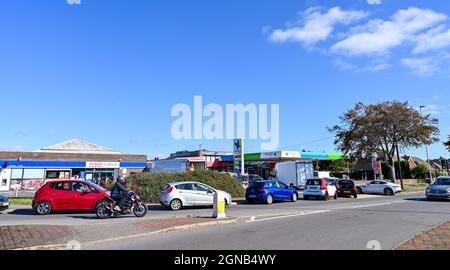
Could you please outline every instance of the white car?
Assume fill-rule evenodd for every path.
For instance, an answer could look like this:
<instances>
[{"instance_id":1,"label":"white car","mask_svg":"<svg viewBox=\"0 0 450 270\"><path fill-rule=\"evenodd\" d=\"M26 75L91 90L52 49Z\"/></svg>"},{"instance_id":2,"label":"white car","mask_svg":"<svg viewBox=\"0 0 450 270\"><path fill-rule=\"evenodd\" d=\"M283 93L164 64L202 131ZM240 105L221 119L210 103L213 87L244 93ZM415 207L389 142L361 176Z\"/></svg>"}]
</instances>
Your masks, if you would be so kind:
<instances>
[{"instance_id":1,"label":"white car","mask_svg":"<svg viewBox=\"0 0 450 270\"><path fill-rule=\"evenodd\" d=\"M305 201L306 200L313 198L320 198L324 200L329 200L327 199L334 198L335 200L338 198L336 182L333 179L329 178L323 178L321 179L311 179L306 181L306 184L303 197Z\"/></svg>"},{"instance_id":2,"label":"white car","mask_svg":"<svg viewBox=\"0 0 450 270\"><path fill-rule=\"evenodd\" d=\"M175 211L182 209L183 207L194 206L213 206L214 194L219 191L205 184L197 182L179 182L167 184L164 188L161 193L160 202L163 206ZM232 198L230 194L222 191L225 195L225 202L228 207L232 202Z\"/></svg>"},{"instance_id":3,"label":"white car","mask_svg":"<svg viewBox=\"0 0 450 270\"><path fill-rule=\"evenodd\" d=\"M398 193L402 192L401 186L394 183L389 182L385 181L377 180L376 181L372 181L367 184L361 184L357 186L357 190L360 194L364 193L371 194L382 194L390 196L392 196Z\"/></svg>"}]
</instances>

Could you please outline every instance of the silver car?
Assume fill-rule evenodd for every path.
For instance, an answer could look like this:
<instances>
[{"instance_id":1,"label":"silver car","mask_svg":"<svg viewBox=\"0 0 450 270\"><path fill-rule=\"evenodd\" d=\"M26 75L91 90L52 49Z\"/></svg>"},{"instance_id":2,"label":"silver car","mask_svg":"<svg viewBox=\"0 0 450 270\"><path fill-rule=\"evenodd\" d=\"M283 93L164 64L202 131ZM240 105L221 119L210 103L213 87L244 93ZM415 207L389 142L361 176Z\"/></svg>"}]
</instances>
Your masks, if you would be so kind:
<instances>
[{"instance_id":1,"label":"silver car","mask_svg":"<svg viewBox=\"0 0 450 270\"><path fill-rule=\"evenodd\" d=\"M214 195L217 190L205 184L197 182L179 182L167 184L163 189L160 198L160 203L164 206L170 209L175 211L179 210L184 207L191 206L212 206L214 199ZM225 196L226 205L230 205L232 202L232 196L228 193L224 192Z\"/></svg>"},{"instance_id":2,"label":"silver car","mask_svg":"<svg viewBox=\"0 0 450 270\"><path fill-rule=\"evenodd\" d=\"M390 196L394 195L398 193L402 192L401 186L390 182L379 180L375 180L377 181L372 181L367 184L363 184L357 185L357 189L358 193L363 194L361 193L372 194L382 194Z\"/></svg>"},{"instance_id":3,"label":"silver car","mask_svg":"<svg viewBox=\"0 0 450 270\"><path fill-rule=\"evenodd\" d=\"M427 200L440 199L450 199L450 177L438 177L435 182L428 187L426 191L426 196Z\"/></svg>"}]
</instances>

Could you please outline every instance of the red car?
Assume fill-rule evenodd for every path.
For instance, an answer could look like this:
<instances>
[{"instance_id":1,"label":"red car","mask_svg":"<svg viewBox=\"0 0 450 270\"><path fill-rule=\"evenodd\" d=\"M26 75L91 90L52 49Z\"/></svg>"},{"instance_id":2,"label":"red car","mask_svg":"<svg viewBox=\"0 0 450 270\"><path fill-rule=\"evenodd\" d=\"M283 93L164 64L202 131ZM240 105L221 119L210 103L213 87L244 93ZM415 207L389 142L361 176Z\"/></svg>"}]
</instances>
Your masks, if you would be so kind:
<instances>
[{"instance_id":1,"label":"red car","mask_svg":"<svg viewBox=\"0 0 450 270\"><path fill-rule=\"evenodd\" d=\"M79 180L57 180L53 181L50 181L44 184L36 193L32 205L38 215L47 215L54 211L92 211L96 209L99 204L105 202L105 197L109 197L109 194L102 188L90 182Z\"/></svg>"}]
</instances>

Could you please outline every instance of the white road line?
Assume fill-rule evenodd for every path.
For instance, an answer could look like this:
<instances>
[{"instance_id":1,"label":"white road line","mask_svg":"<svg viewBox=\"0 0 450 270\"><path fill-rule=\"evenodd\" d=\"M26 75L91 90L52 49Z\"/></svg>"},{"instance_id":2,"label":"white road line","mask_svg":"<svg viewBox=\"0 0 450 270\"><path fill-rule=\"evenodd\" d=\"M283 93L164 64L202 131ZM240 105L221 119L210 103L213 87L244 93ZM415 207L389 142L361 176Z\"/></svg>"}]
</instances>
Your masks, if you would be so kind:
<instances>
[{"instance_id":1,"label":"white road line","mask_svg":"<svg viewBox=\"0 0 450 270\"><path fill-rule=\"evenodd\" d=\"M255 221L256 219L255 215L254 217L253 215L250 220L251 221Z\"/></svg>"},{"instance_id":2,"label":"white road line","mask_svg":"<svg viewBox=\"0 0 450 270\"><path fill-rule=\"evenodd\" d=\"M330 210L324 210L320 211L310 212L305 212L294 214L286 215L282 216L278 216L269 218L254 220L247 221L247 223L250 223L267 221L281 219L293 217L310 215L315 214L330 212L332 211Z\"/></svg>"}]
</instances>

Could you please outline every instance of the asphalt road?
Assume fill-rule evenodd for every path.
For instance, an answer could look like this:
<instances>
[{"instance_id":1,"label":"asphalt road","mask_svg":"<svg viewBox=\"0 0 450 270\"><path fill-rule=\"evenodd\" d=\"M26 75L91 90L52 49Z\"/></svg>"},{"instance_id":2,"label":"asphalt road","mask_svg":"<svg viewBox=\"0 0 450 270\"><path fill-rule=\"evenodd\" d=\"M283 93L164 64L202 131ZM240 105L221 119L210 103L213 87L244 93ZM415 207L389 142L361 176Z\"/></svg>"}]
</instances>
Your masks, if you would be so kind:
<instances>
[{"instance_id":1,"label":"asphalt road","mask_svg":"<svg viewBox=\"0 0 450 270\"><path fill-rule=\"evenodd\" d=\"M86 247L88 249L127 249L206 250L212 249L227 250L314 249L338 250L343 249L367 249L369 242L379 244L381 249L391 249L419 233L428 230L442 222L450 220L450 202L425 202L423 193L390 196L380 196L362 195L360 199L344 198L327 201L299 201L295 203L276 203L272 205L258 204L251 205L243 203L229 207L227 211L228 216L238 218L237 224L215 226L187 231L173 232L149 237L131 238L117 242L109 242ZM137 220L133 216L99 221L93 213L62 213L46 216L35 216L30 209L20 209L11 213L0 215L0 226L34 224L71 225L125 223ZM211 217L212 208L195 208L173 212L153 204L146 219L156 219L178 217Z\"/></svg>"},{"instance_id":2,"label":"asphalt road","mask_svg":"<svg viewBox=\"0 0 450 270\"><path fill-rule=\"evenodd\" d=\"M380 197L356 200L352 199L341 199L337 201L322 202L318 201L301 201L297 203L276 204L271 206L259 205L242 205L229 209L229 215L240 214L238 224L222 225L187 231L180 231L148 237L132 238L115 242L110 242L87 247L87 249L162 250L289 250L348 250L383 249L390 250L419 233L428 230L442 222L450 220L450 211L449 202L429 202L425 201L422 194L411 194L392 197Z\"/></svg>"}]
</instances>

